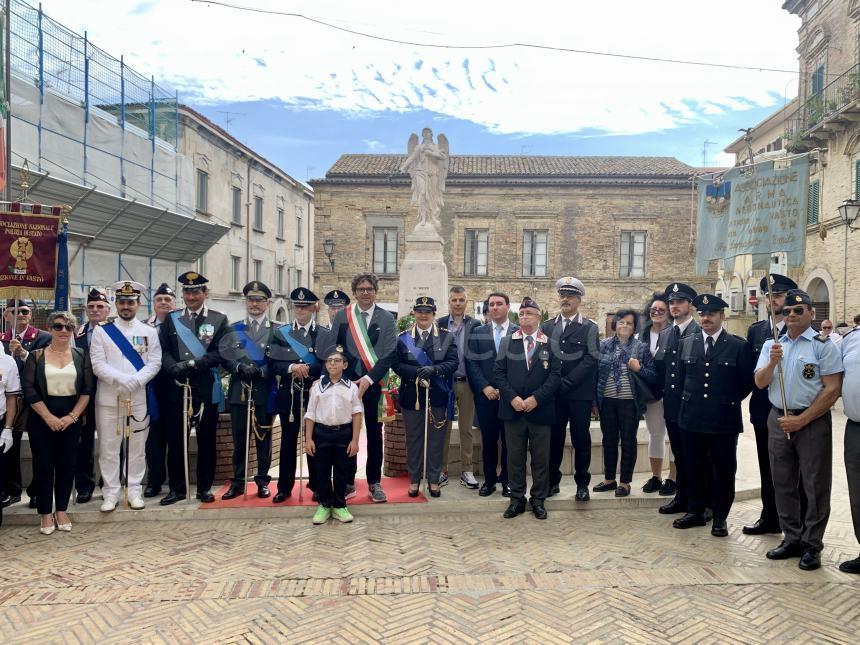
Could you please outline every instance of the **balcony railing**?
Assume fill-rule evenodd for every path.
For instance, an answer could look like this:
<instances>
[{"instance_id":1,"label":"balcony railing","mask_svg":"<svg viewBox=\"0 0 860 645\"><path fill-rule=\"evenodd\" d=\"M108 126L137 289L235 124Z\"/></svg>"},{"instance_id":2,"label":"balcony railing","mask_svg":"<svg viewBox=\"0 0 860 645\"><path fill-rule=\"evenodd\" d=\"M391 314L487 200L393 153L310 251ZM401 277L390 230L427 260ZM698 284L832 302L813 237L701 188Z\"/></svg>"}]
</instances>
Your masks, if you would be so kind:
<instances>
[{"instance_id":1,"label":"balcony railing","mask_svg":"<svg viewBox=\"0 0 860 645\"><path fill-rule=\"evenodd\" d=\"M798 149L803 147L803 140L829 137L825 127L821 134L810 132L830 122L840 122L846 118L848 114L860 111L860 63L848 70L829 83L819 92L809 95L798 111L785 121L785 137L790 145L795 144Z\"/></svg>"}]
</instances>

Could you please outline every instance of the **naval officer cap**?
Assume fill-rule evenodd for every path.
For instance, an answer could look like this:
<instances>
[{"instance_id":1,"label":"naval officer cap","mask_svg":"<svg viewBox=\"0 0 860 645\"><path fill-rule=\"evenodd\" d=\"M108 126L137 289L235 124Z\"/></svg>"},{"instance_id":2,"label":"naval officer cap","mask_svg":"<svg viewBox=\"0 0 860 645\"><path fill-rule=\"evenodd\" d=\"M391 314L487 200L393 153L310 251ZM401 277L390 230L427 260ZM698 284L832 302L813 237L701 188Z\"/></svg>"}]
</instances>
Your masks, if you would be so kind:
<instances>
[{"instance_id":1,"label":"naval officer cap","mask_svg":"<svg viewBox=\"0 0 860 645\"><path fill-rule=\"evenodd\" d=\"M571 276L565 276L558 280L555 285L556 291L561 295L573 295L581 297L585 296L585 288L581 281Z\"/></svg>"},{"instance_id":2,"label":"naval officer cap","mask_svg":"<svg viewBox=\"0 0 860 645\"><path fill-rule=\"evenodd\" d=\"M164 295L168 295L175 298L176 294L174 290L166 283L161 283L154 293L153 296Z\"/></svg>"},{"instance_id":3,"label":"naval officer cap","mask_svg":"<svg viewBox=\"0 0 860 645\"><path fill-rule=\"evenodd\" d=\"M436 304L435 299L429 296L419 296L416 300L412 311L417 312L427 313L436 311Z\"/></svg>"},{"instance_id":4,"label":"naval officer cap","mask_svg":"<svg viewBox=\"0 0 860 645\"><path fill-rule=\"evenodd\" d=\"M183 291L192 291L205 290L209 281L205 276L193 271L189 271L178 276L177 281L184 286L182 286Z\"/></svg>"},{"instance_id":5,"label":"naval officer cap","mask_svg":"<svg viewBox=\"0 0 860 645\"><path fill-rule=\"evenodd\" d=\"M102 290L94 287L87 293L87 303L94 302L102 302L109 303L106 293Z\"/></svg>"},{"instance_id":6,"label":"naval officer cap","mask_svg":"<svg viewBox=\"0 0 860 645\"><path fill-rule=\"evenodd\" d=\"M271 298L272 293L269 287L265 283L255 280L246 284L243 288L242 292L247 300L267 300Z\"/></svg>"},{"instance_id":7,"label":"naval officer cap","mask_svg":"<svg viewBox=\"0 0 860 645\"><path fill-rule=\"evenodd\" d=\"M665 295L668 301L677 300L687 300L691 302L695 299L698 294L690 285L678 282L668 285L665 291Z\"/></svg>"},{"instance_id":8,"label":"naval officer cap","mask_svg":"<svg viewBox=\"0 0 860 645\"><path fill-rule=\"evenodd\" d=\"M698 313L711 313L721 311L730 305L718 296L712 294L702 294L694 298L692 302Z\"/></svg>"},{"instance_id":9,"label":"naval officer cap","mask_svg":"<svg viewBox=\"0 0 860 645\"><path fill-rule=\"evenodd\" d=\"M137 301L145 288L141 283L133 281L118 281L112 285L116 301Z\"/></svg>"},{"instance_id":10,"label":"naval officer cap","mask_svg":"<svg viewBox=\"0 0 860 645\"><path fill-rule=\"evenodd\" d=\"M808 293L800 289L790 289L786 294L784 306L787 307L804 304L813 307L812 301Z\"/></svg>"},{"instance_id":11,"label":"naval officer cap","mask_svg":"<svg viewBox=\"0 0 860 645\"><path fill-rule=\"evenodd\" d=\"M290 294L290 299L294 305L307 306L317 303L319 299L313 292L306 288L299 287L293 290Z\"/></svg>"},{"instance_id":12,"label":"naval officer cap","mask_svg":"<svg viewBox=\"0 0 860 645\"><path fill-rule=\"evenodd\" d=\"M345 292L336 289L327 293L324 297L324 303L328 306L345 306L350 303L350 299Z\"/></svg>"},{"instance_id":13,"label":"naval officer cap","mask_svg":"<svg viewBox=\"0 0 860 645\"><path fill-rule=\"evenodd\" d=\"M792 289L797 289L798 285L788 277L780 274L770 273L770 284L768 284L768 276L763 277L759 283L760 291L766 295L772 291L774 293L784 293Z\"/></svg>"}]
</instances>

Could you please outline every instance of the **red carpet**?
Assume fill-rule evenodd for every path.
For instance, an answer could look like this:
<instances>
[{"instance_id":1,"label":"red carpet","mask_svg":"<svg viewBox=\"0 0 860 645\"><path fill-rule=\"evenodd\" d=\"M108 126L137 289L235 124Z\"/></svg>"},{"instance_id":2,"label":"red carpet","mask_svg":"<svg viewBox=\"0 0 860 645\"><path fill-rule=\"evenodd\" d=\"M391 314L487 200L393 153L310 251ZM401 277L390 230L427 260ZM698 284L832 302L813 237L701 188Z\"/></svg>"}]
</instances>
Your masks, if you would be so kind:
<instances>
[{"instance_id":1,"label":"red carpet","mask_svg":"<svg viewBox=\"0 0 860 645\"><path fill-rule=\"evenodd\" d=\"M298 481L294 487L292 496L283 502L275 505L272 500L277 491L277 482L273 481L270 486L272 496L264 499L256 497L257 485L251 481L247 486L247 500L240 496L234 499L225 501L220 498L228 490L228 484L224 484L215 494L216 499L214 503L200 505L199 509L244 508L276 507L285 506L317 506L311 500L313 492L306 488L304 492L304 501L299 503L298 494ZM421 492L416 498L408 498L408 478L404 476L399 478L383 478L382 485L387 495L389 504L410 503L423 503L428 501ZM347 500L348 506L364 505L373 503L368 495L368 487L365 479L356 479L356 497Z\"/></svg>"}]
</instances>

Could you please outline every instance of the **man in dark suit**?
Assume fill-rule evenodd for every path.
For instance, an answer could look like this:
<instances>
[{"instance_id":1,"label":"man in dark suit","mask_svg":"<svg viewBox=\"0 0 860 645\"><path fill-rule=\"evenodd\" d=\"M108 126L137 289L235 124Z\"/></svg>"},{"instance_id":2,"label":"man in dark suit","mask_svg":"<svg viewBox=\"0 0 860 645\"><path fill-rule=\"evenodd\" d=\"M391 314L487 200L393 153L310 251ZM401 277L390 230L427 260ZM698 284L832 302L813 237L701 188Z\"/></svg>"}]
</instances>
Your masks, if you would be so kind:
<instances>
[{"instance_id":1,"label":"man in dark suit","mask_svg":"<svg viewBox=\"0 0 860 645\"><path fill-rule=\"evenodd\" d=\"M297 453L297 441L304 414L309 399L311 384L321 376L324 366L323 360L320 356L320 349L328 345L329 331L316 323L314 316L318 309L318 297L308 289L298 288L291 292L293 323L277 329L273 335L270 353L272 367L277 383L277 406L281 427L281 435L278 490L272 503L281 503L291 496L295 480ZM313 492L313 501L318 501L315 473L316 466L313 455L307 454L307 485Z\"/></svg>"},{"instance_id":2,"label":"man in dark suit","mask_svg":"<svg viewBox=\"0 0 860 645\"><path fill-rule=\"evenodd\" d=\"M448 302L449 314L438 318L436 322L440 328L447 329L455 338L459 364L454 374L454 395L458 411L459 448L461 469L460 484L471 489L478 489L478 484L473 473L473 424L475 408L474 396L468 382L465 363L468 339L474 328L481 324L466 313L467 297L465 288L459 285L454 285L449 288ZM448 459L453 419L447 421L442 465L443 471L440 484L445 486L448 482Z\"/></svg>"},{"instance_id":3,"label":"man in dark suit","mask_svg":"<svg viewBox=\"0 0 860 645\"><path fill-rule=\"evenodd\" d=\"M91 396L86 410L78 447L75 465L75 487L77 495L76 499L77 503L87 503L91 499L96 483L95 476L94 443L96 422L95 421L95 396ZM110 304L104 291L93 287L88 293L86 307L87 322L79 327L75 334L75 345L88 353L93 330L102 322L107 320L110 309Z\"/></svg>"},{"instance_id":4,"label":"man in dark suit","mask_svg":"<svg viewBox=\"0 0 860 645\"><path fill-rule=\"evenodd\" d=\"M697 334L700 330L699 325L692 319L692 301L697 295L696 291L688 285L681 283L673 283L668 286L665 292L673 321L673 325L662 330L658 338L657 350L654 357L655 363L658 373L658 382L662 382L664 391L663 399L664 416L677 471L676 494L672 501L660 507L659 512L665 514L683 513L687 511L688 492L686 485L686 466L684 462L683 435L678 421L683 389L679 364L680 343L683 338Z\"/></svg>"},{"instance_id":5,"label":"man in dark suit","mask_svg":"<svg viewBox=\"0 0 860 645\"><path fill-rule=\"evenodd\" d=\"M751 525L742 528L744 534L758 535L772 533L777 534L781 533L769 458L767 419L772 406L768 398L768 390L753 387L749 403L750 420L754 428L761 485L762 510L759 519ZM785 327L782 312L785 300L785 295L788 290L797 288L797 284L788 277L777 274L770 274L771 281L769 285L766 276L760 280L759 292L767 298L767 309L773 312L779 337L784 333ZM769 317L751 324L747 333L747 340L752 346L754 366L757 362L762 348L766 341L774 336Z\"/></svg>"},{"instance_id":6,"label":"man in dark suit","mask_svg":"<svg viewBox=\"0 0 860 645\"><path fill-rule=\"evenodd\" d=\"M3 316L6 322L7 331L0 336L5 353L13 357L21 374L24 363L30 351L46 347L51 343L51 337L49 333L35 328L31 325L33 309L33 303L26 299L18 299L16 316L16 299L8 299ZM19 399L18 413L14 423L12 447L0 457L3 461L2 504L5 507L20 501L23 487L20 458L20 448L29 410L23 403L23 399ZM31 484L27 488L31 508L36 508L35 495L35 487L31 479Z\"/></svg>"},{"instance_id":7,"label":"man in dark suit","mask_svg":"<svg viewBox=\"0 0 860 645\"><path fill-rule=\"evenodd\" d=\"M186 491L184 475L183 426L183 392L180 384L188 380L192 390L192 415L198 414L202 406L202 415L190 423L196 423L197 453L197 498L205 503L214 502L214 495L210 490L214 481L216 458L215 438L218 416L224 405L220 379L217 370L222 362L220 352L223 339L228 329L227 316L207 307L205 301L208 296L207 278L195 272L186 272L179 276L185 308L170 313L159 329L159 338L162 349L162 368L173 384L167 391L166 411L161 414L165 417L168 443L168 472L170 492L160 501L160 505L169 505L186 498L190 491Z\"/></svg>"},{"instance_id":8,"label":"man in dark suit","mask_svg":"<svg viewBox=\"0 0 860 645\"><path fill-rule=\"evenodd\" d=\"M366 471L369 494L374 504L388 501L381 484L383 453L382 425L378 420L378 406L381 395L380 381L386 376L396 357L397 332L395 318L388 312L375 304L378 291L378 278L372 274L359 274L352 279L351 288L356 302L351 306L337 313L333 322L329 342L331 348L337 345L343 346L348 363L344 376L357 384L364 407L364 421L367 434L367 456ZM354 475L350 485L354 486Z\"/></svg>"},{"instance_id":9,"label":"man in dark suit","mask_svg":"<svg viewBox=\"0 0 860 645\"><path fill-rule=\"evenodd\" d=\"M684 529L707 524L704 514L709 498L713 498L713 522L711 533L717 537L726 537L728 533L726 520L734 500L737 463L736 455L738 436L743 430L742 403L753 387L753 364L751 347L743 338L729 334L723 328L725 301L712 294L702 294L694 298L693 305L698 312L701 331L685 337L681 342L678 366L683 389L678 421L684 433L684 456L688 489L687 513L673 522L675 528ZM709 488L709 473L713 473L713 482Z\"/></svg>"},{"instance_id":10,"label":"man in dark suit","mask_svg":"<svg viewBox=\"0 0 860 645\"><path fill-rule=\"evenodd\" d=\"M489 322L472 330L467 343L466 368L469 384L472 390L482 439L482 464L484 481L479 490L479 496L489 496L495 491L496 483L501 483L503 496L509 496L507 461L507 450L503 423L499 417L500 394L494 370L496 359L501 340L520 328L509 321L508 315L510 306L508 294L493 291L487 298L487 314ZM499 453L499 442L501 442L501 465Z\"/></svg>"},{"instance_id":11,"label":"man in dark suit","mask_svg":"<svg viewBox=\"0 0 860 645\"><path fill-rule=\"evenodd\" d=\"M556 318L546 321L542 326L542 331L549 337L552 352L561 359L562 382L556 396L556 419L552 427L549 470L550 484L549 497L560 492L561 470L568 421L574 455L574 473L577 488L576 501L587 501L590 497L588 486L590 481L591 441L590 429L592 405L596 394L597 366L599 354L597 325L577 312L586 289L580 280L569 276L557 280L556 287L559 296L560 312Z\"/></svg>"},{"instance_id":12,"label":"man in dark suit","mask_svg":"<svg viewBox=\"0 0 860 645\"><path fill-rule=\"evenodd\" d=\"M230 500L244 493L247 476L245 465L246 443L248 437L253 436L255 440L257 473L254 477L257 488L257 498L267 498L271 495L268 485L271 479L268 473L271 462L272 440L271 434L272 414L269 408L269 394L274 392L269 353L275 327L269 320L267 312L271 291L267 285L255 280L243 286L247 316L242 320L231 324L222 344L223 367L230 375L227 399L231 415L231 426L233 442L232 466L233 476L229 488L222 496L222 500ZM249 402L253 407L250 429L246 426ZM246 387L250 385L250 400Z\"/></svg>"},{"instance_id":13,"label":"man in dark suit","mask_svg":"<svg viewBox=\"0 0 860 645\"><path fill-rule=\"evenodd\" d=\"M513 518L525 511L526 477L526 455L531 454L532 485L529 498L536 519L547 519L544 503L549 491L549 449L552 424L555 420L554 398L561 382L560 359L550 348L549 339L539 328L541 312L536 302L528 297L521 302L519 314L521 328L510 336L502 339L494 368L494 372L501 396L498 416L504 421L508 453L508 470L511 493L510 504L503 517Z\"/></svg>"}]
</instances>

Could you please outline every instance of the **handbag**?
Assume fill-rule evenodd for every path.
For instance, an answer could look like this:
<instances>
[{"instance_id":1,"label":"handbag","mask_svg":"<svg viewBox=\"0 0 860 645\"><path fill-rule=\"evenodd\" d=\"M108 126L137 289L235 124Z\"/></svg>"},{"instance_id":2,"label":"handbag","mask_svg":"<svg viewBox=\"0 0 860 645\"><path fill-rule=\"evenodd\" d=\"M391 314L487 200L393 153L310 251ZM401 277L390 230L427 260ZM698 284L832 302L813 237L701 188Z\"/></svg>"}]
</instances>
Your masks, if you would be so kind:
<instances>
[{"instance_id":1,"label":"handbag","mask_svg":"<svg viewBox=\"0 0 860 645\"><path fill-rule=\"evenodd\" d=\"M660 398L646 381L636 372L629 370L628 373L632 379L636 392L637 401L641 404L645 404L646 405L658 401Z\"/></svg>"}]
</instances>

